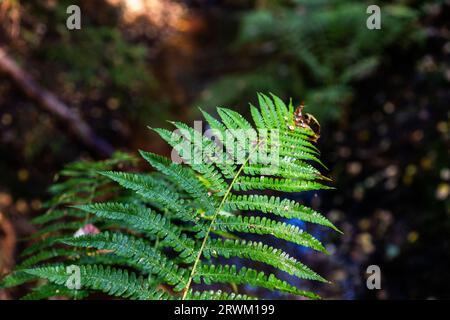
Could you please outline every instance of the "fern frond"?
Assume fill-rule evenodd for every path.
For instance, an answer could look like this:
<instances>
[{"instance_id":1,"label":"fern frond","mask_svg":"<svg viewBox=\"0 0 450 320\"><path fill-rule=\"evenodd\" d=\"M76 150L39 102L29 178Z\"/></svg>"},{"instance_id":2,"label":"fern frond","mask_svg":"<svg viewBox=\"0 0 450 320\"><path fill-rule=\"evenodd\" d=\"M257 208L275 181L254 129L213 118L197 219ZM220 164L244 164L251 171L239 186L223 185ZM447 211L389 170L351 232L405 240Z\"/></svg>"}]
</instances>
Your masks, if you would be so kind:
<instances>
[{"instance_id":1,"label":"fern frond","mask_svg":"<svg viewBox=\"0 0 450 320\"><path fill-rule=\"evenodd\" d=\"M25 272L20 270L15 270L10 274L3 278L0 282L0 287L1 289L6 288L15 287L34 280L36 279L36 277Z\"/></svg>"},{"instance_id":2,"label":"fern frond","mask_svg":"<svg viewBox=\"0 0 450 320\"><path fill-rule=\"evenodd\" d=\"M292 146L300 146L304 147L300 150L316 155L320 155L320 152L316 146L310 141L309 140L309 136L305 135L296 136L294 135L289 134L289 131L282 133L279 137L280 142L283 147L287 147L292 149Z\"/></svg>"},{"instance_id":3,"label":"fern frond","mask_svg":"<svg viewBox=\"0 0 450 320\"><path fill-rule=\"evenodd\" d=\"M181 198L177 193L167 189L163 186L158 185L156 180L151 177L142 175L119 172L102 172L102 174L124 187L134 191L152 204L160 208L164 208L170 211L172 218L181 219L182 221L191 222L195 224L198 232L200 232L204 229L195 210L190 206L188 202Z\"/></svg>"},{"instance_id":4,"label":"fern frond","mask_svg":"<svg viewBox=\"0 0 450 320\"><path fill-rule=\"evenodd\" d=\"M285 159L281 159L277 165L268 168L267 165L257 164L250 164L243 169L245 174L254 176L257 175L268 175L289 178L300 179L308 181L309 180L317 180L322 179L322 176L318 170L311 166L300 162L296 162L286 161Z\"/></svg>"},{"instance_id":5,"label":"fern frond","mask_svg":"<svg viewBox=\"0 0 450 320\"><path fill-rule=\"evenodd\" d=\"M64 240L64 244L80 247L93 247L102 250L111 250L115 254L130 260L140 269L149 273L155 274L165 280L168 284L183 288L185 284L186 274L186 270L178 266L171 261L144 241L135 237L119 233L111 233L105 232L97 235L88 235Z\"/></svg>"},{"instance_id":6,"label":"fern frond","mask_svg":"<svg viewBox=\"0 0 450 320\"><path fill-rule=\"evenodd\" d=\"M135 273L125 270L95 265L88 265L86 266L79 266L80 270L81 284L82 288L88 288L94 290L101 291L109 295L133 299L143 300L154 299L159 299L167 295L150 287L148 281L142 277L137 276ZM31 275L46 279L58 285L65 285L69 278L70 274L66 271L66 267L61 265L56 265L22 270Z\"/></svg>"},{"instance_id":7,"label":"fern frond","mask_svg":"<svg viewBox=\"0 0 450 320\"><path fill-rule=\"evenodd\" d=\"M153 129L178 152L185 164L172 163L170 159L148 152L140 151L141 155L157 172L141 174L115 171L114 165L121 162L114 160L94 163L80 162L66 167L62 172L67 179L54 185L51 190L54 194L47 213L33 221L44 226L33 236L41 238L22 252L27 257L12 275L2 281L3 286L14 286L40 278L50 280L49 284L41 284L25 298L29 299L46 298L59 294L74 298L80 298L92 291L101 291L109 295L125 298L142 299L253 299L245 294L193 289L192 284L248 284L252 286L316 299L316 295L298 288L272 274L266 274L255 269L224 264L210 264L216 257L245 259L249 262L257 262L300 279L327 282L324 278L282 249L266 244L267 240L298 245L327 254L323 244L309 233L280 219L297 219L339 231L329 220L319 213L295 201L278 196L262 195L262 191L295 192L332 189L324 183L329 180L315 167L315 163L321 164L315 142L318 136L307 126L296 126L292 103L287 105L277 97L258 94L259 107L249 106L256 127L237 112L226 108L217 108L218 119L202 111L213 132L207 135L180 122L171 122L178 131L173 133L165 129ZM69 277L65 269L68 264L79 265L83 289L76 294L64 286ZM77 229L84 235L77 237L72 236ZM244 238L250 235L259 241L249 241ZM57 265L42 265L51 261ZM251 211L259 212L252 216Z\"/></svg>"},{"instance_id":8,"label":"fern frond","mask_svg":"<svg viewBox=\"0 0 450 320\"><path fill-rule=\"evenodd\" d=\"M77 206L80 209L94 214L105 219L117 220L127 225L131 228L145 233L149 235L156 235L162 238L165 244L176 250L182 258L188 262L192 261L194 253L194 241L181 231L181 229L162 216L153 212L151 209L132 204L112 203L96 203L96 204Z\"/></svg>"},{"instance_id":9,"label":"fern frond","mask_svg":"<svg viewBox=\"0 0 450 320\"><path fill-rule=\"evenodd\" d=\"M282 199L279 197L263 195L233 195L226 201L226 206L229 211L240 210L248 211L249 210L256 210L265 213L271 213L289 219L296 219L329 227L339 232L340 232L329 220L319 213L310 208L288 199Z\"/></svg>"},{"instance_id":10,"label":"fern frond","mask_svg":"<svg viewBox=\"0 0 450 320\"><path fill-rule=\"evenodd\" d=\"M201 146L203 149L203 153L208 161L215 164L220 170L224 178L228 179L232 178L237 170L236 165L231 161L226 152L216 143L198 131L181 122L172 122L175 127L182 132L185 139L192 143L201 142ZM217 195L224 196L219 189Z\"/></svg>"},{"instance_id":11,"label":"fern frond","mask_svg":"<svg viewBox=\"0 0 450 320\"><path fill-rule=\"evenodd\" d=\"M315 155L304 149L303 150L299 150L293 149L291 144L289 147L283 146L279 149L279 156L283 157L287 159L297 160L304 161L311 161L319 164L326 169L328 168L315 156Z\"/></svg>"},{"instance_id":12,"label":"fern frond","mask_svg":"<svg viewBox=\"0 0 450 320\"><path fill-rule=\"evenodd\" d=\"M198 267L198 271L194 277L194 282L199 283L203 280L206 284L219 283L224 283L247 284L253 286L287 293L307 297L313 299L319 299L318 296L311 292L303 291L279 279L272 274L268 276L262 272L250 268L242 267L239 271L235 265L211 265L203 264Z\"/></svg>"},{"instance_id":13,"label":"fern frond","mask_svg":"<svg viewBox=\"0 0 450 320\"><path fill-rule=\"evenodd\" d=\"M308 233L300 229L296 226L270 219L253 216L229 216L227 217L219 217L214 225L214 228L221 231L232 231L246 233L250 233L262 235L269 235L300 245L325 253L327 252L321 242Z\"/></svg>"},{"instance_id":14,"label":"fern frond","mask_svg":"<svg viewBox=\"0 0 450 320\"><path fill-rule=\"evenodd\" d=\"M233 136L236 132L229 131L227 127L218 120L213 117L205 111L201 110L203 115L210 126L215 132L214 133L219 143L225 147L224 156L223 162L224 160L227 164L229 160L233 163L234 158L234 154L245 154L246 151L248 151L248 147L246 144L246 137L242 138L238 137L234 140L234 144L230 146L226 144L227 140L226 137ZM237 166L229 178L233 178L238 171Z\"/></svg>"},{"instance_id":15,"label":"fern frond","mask_svg":"<svg viewBox=\"0 0 450 320\"><path fill-rule=\"evenodd\" d=\"M23 269L28 268L44 261L47 261L51 259L56 258L64 257L70 259L76 259L80 257L80 252L73 250L54 248L50 248L52 249L42 251L26 259L20 264L15 269Z\"/></svg>"},{"instance_id":16,"label":"fern frond","mask_svg":"<svg viewBox=\"0 0 450 320\"><path fill-rule=\"evenodd\" d=\"M293 179L277 178L267 177L263 176L255 177L241 176L243 177L239 177L233 187L237 191L260 190L272 190L286 192L297 192L318 190L325 189L333 189L318 182Z\"/></svg>"},{"instance_id":17,"label":"fern frond","mask_svg":"<svg viewBox=\"0 0 450 320\"><path fill-rule=\"evenodd\" d=\"M140 151L141 156L153 167L162 173L175 179L180 186L195 199L200 202L204 209L209 212L213 212L215 208L214 205L214 199L203 184L198 180L193 170L179 164L172 163L169 159L160 156L149 152Z\"/></svg>"},{"instance_id":18,"label":"fern frond","mask_svg":"<svg viewBox=\"0 0 450 320\"><path fill-rule=\"evenodd\" d=\"M217 195L223 195L227 188L227 185L221 173L214 167L212 163L203 160L203 146L198 144L196 139L187 139L190 137L182 136L188 141L193 143L192 145L185 143L180 143L180 138L182 135L177 134L164 129L154 129L163 139L167 141L190 166L198 173L202 175L211 186L211 189L214 190ZM179 123L178 127L182 127Z\"/></svg>"},{"instance_id":19,"label":"fern frond","mask_svg":"<svg viewBox=\"0 0 450 320\"><path fill-rule=\"evenodd\" d=\"M45 234L56 233L54 232L63 231L75 231L85 225L85 221L75 221L73 222L58 222L47 226L39 230L31 235L30 239L38 238L39 237Z\"/></svg>"},{"instance_id":20,"label":"fern frond","mask_svg":"<svg viewBox=\"0 0 450 320\"><path fill-rule=\"evenodd\" d=\"M257 298L242 294L230 293L219 290L217 291L209 290L211 291L193 291L191 290L187 293L186 298L188 300L257 300L255 299Z\"/></svg>"},{"instance_id":21,"label":"fern frond","mask_svg":"<svg viewBox=\"0 0 450 320\"><path fill-rule=\"evenodd\" d=\"M45 249L53 245L66 236L63 235L53 235L55 236L50 236L43 239L34 243L22 251L21 255L23 257L28 256L37 252Z\"/></svg>"},{"instance_id":22,"label":"fern frond","mask_svg":"<svg viewBox=\"0 0 450 320\"><path fill-rule=\"evenodd\" d=\"M208 260L211 256L215 257L222 256L226 258L235 257L243 258L264 263L270 265L287 273L295 276L301 279L315 280L323 282L327 282L325 279L309 268L286 253L282 250L274 248L260 242L256 242L241 240L232 240L228 239L224 240L218 239L213 239L206 244L203 254Z\"/></svg>"},{"instance_id":23,"label":"fern frond","mask_svg":"<svg viewBox=\"0 0 450 320\"><path fill-rule=\"evenodd\" d=\"M52 283L48 283L42 285L35 288L29 293L21 298L21 300L38 300L47 299L52 297L61 296L66 297L77 300L85 298L89 296L89 292L84 290L72 290L67 288L66 286L58 285Z\"/></svg>"},{"instance_id":24,"label":"fern frond","mask_svg":"<svg viewBox=\"0 0 450 320\"><path fill-rule=\"evenodd\" d=\"M68 208L69 209L59 210L50 210L45 213L45 214L38 216L30 221L32 222L32 223L37 225L42 224L48 223L62 218L65 217L73 217L80 218L84 217L84 214L78 210L76 210Z\"/></svg>"}]
</instances>

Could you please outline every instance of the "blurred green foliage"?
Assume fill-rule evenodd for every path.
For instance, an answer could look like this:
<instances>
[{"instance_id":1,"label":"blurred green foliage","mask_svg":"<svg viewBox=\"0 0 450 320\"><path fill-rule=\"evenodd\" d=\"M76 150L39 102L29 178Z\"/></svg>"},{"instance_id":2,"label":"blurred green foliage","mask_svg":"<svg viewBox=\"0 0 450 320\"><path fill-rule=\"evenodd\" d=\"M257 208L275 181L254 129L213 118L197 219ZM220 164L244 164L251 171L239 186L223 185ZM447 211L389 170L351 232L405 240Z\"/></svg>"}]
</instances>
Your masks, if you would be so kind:
<instances>
[{"instance_id":1,"label":"blurred green foliage","mask_svg":"<svg viewBox=\"0 0 450 320\"><path fill-rule=\"evenodd\" d=\"M132 125L137 122L143 127L152 121L157 123L167 118L169 98L160 88L151 60L152 45L146 40L132 38L120 25L118 9L101 1L80 1L61 0L52 2L40 1L20 1L16 3L20 11L20 32L13 37L7 37L6 32L0 35L12 57L44 88L54 93L59 99L78 112L103 137L118 144L129 137ZM75 146L67 147L66 135L57 133L60 129L57 122L50 116L39 109L34 102L16 91L7 78L2 78L0 84L4 105L0 113L0 119L4 113L12 119L13 125L3 128L11 137L9 146L19 150L26 162L31 163L49 153L71 158L78 152ZM67 8L71 3L83 6L81 30L68 30L66 26ZM0 23L0 32L6 29L6 20L4 24ZM96 10L102 4L103 11ZM24 137L19 140L12 137ZM66 153L69 148L73 153Z\"/></svg>"},{"instance_id":2,"label":"blurred green foliage","mask_svg":"<svg viewBox=\"0 0 450 320\"><path fill-rule=\"evenodd\" d=\"M382 30L369 30L366 26L366 21L369 16L366 12L367 6L372 3L349 0L297 0L295 1L260 1L252 8L244 12L240 17L240 27L232 48L232 54L247 60L247 67L235 74L225 75L207 88L203 94L200 104L215 105L229 105L247 100L255 90L270 91L285 97L292 96L306 101L309 106L308 111L313 113L322 121L338 119L343 105L351 99L354 92L351 86L352 81L361 79L373 72L382 62L385 51L391 47L406 47L421 40L424 35L417 26L419 11L399 2L387 2L381 6Z\"/></svg>"},{"instance_id":3,"label":"blurred green foliage","mask_svg":"<svg viewBox=\"0 0 450 320\"><path fill-rule=\"evenodd\" d=\"M152 75L146 71L145 58L147 54L146 46L138 45L131 45L126 41L118 30L105 27L96 27L88 26L84 28L82 33L76 32L70 32L65 29L60 29L60 36L64 41L50 44L46 50L50 59L57 63L63 64L69 71L68 75L70 80L103 89L109 85L115 86L119 88L138 89L142 88L145 84L152 85L153 79Z\"/></svg>"},{"instance_id":4,"label":"blurred green foliage","mask_svg":"<svg viewBox=\"0 0 450 320\"><path fill-rule=\"evenodd\" d=\"M147 122L149 118L156 114L151 112L152 108L159 103L155 98L158 94L159 84L149 65L149 44L132 39L116 26L120 23L116 8L106 8L102 14L88 9L88 4L83 4L82 20L82 29L78 31L68 30L65 24L68 16L65 9L74 2L63 0L51 5L35 2L23 3L23 9L26 15L23 19L27 22L22 29L22 37L30 51L31 59L41 61L41 67L48 72L42 72L41 81L49 87L64 85L65 91L82 93L82 103L78 105L85 106L94 103L100 106L107 105L108 99L114 99L111 110L123 106L123 111L129 117ZM58 87L54 89L60 92L62 88Z\"/></svg>"}]
</instances>

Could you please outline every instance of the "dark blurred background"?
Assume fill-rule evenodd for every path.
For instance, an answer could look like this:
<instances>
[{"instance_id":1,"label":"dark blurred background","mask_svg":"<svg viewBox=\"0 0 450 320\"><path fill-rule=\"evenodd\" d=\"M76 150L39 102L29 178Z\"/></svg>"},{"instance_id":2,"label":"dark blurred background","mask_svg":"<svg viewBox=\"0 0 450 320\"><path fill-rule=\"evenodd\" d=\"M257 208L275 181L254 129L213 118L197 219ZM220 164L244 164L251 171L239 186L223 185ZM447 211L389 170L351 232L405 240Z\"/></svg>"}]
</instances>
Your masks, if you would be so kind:
<instances>
[{"instance_id":1,"label":"dark blurred background","mask_svg":"<svg viewBox=\"0 0 450 320\"><path fill-rule=\"evenodd\" d=\"M83 0L0 0L0 275L8 273L18 260L18 255L26 243L22 239L34 231L28 220L41 212L41 203L49 197L46 191L56 173L66 163L80 159L103 159L114 149L135 152L138 148L169 154L170 149L145 127L167 126L166 119L190 122L200 118L197 106L211 111L221 104L246 114L248 102L256 103L256 92L272 92L286 100L292 97L295 104L305 100L306 111L315 115L321 123L322 132L319 145L337 190L318 194L298 196L326 215L344 232L343 236L318 230L313 233L327 243L331 257L314 256L300 248L291 248L302 259L334 283L311 288L327 299L450 299L450 1L264 0ZM368 290L366 286L366 267L378 264L382 274L382 290ZM81 7L81 30L66 29L67 7L75 3ZM366 7L375 3L381 7L381 30L368 30ZM0 299L16 299L14 292L0 290Z\"/></svg>"}]
</instances>

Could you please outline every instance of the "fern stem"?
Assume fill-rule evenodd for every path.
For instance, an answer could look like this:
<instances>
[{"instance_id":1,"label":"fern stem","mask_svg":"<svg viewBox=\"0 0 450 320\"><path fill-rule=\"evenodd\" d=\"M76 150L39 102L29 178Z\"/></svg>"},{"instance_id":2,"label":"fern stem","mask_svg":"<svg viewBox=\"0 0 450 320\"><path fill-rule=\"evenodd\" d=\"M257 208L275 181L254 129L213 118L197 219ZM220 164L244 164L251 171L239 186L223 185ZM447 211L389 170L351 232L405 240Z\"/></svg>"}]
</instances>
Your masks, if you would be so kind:
<instances>
[{"instance_id":1,"label":"fern stem","mask_svg":"<svg viewBox=\"0 0 450 320\"><path fill-rule=\"evenodd\" d=\"M188 293L199 262L201 258L202 254L210 234L213 226L218 215L222 209L224 204L232 190L234 184L246 165L250 159L251 155L259 146L263 140L260 140L256 146L250 151L248 156L235 175L222 199L211 220L209 227L203 240L197 256L194 262L187 284L183 293L182 300L185 300Z\"/></svg>"}]
</instances>

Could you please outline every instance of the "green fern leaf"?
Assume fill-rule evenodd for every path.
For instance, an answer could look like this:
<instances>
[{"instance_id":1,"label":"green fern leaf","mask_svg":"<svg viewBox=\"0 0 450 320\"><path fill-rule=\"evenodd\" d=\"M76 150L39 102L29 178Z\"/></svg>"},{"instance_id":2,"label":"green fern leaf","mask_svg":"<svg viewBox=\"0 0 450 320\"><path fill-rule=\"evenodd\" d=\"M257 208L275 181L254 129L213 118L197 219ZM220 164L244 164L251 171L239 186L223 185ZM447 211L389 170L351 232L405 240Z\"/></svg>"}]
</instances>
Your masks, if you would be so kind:
<instances>
[{"instance_id":1,"label":"green fern leaf","mask_svg":"<svg viewBox=\"0 0 450 320\"><path fill-rule=\"evenodd\" d=\"M232 195L226 203L226 205L229 211L238 210L256 210L265 213L271 213L289 219L297 219L329 227L339 232L340 232L330 221L319 213L310 208L288 199L283 199L273 196L269 197L266 195Z\"/></svg>"},{"instance_id":2,"label":"green fern leaf","mask_svg":"<svg viewBox=\"0 0 450 320\"><path fill-rule=\"evenodd\" d=\"M244 258L265 263L292 275L302 279L315 280L323 282L327 282L325 279L295 259L291 257L285 252L279 249L276 249L261 242L256 242L241 240L225 240L215 239L208 242L204 250L204 254L206 258L221 256L226 257L224 258L236 257Z\"/></svg>"},{"instance_id":3,"label":"green fern leaf","mask_svg":"<svg viewBox=\"0 0 450 320\"><path fill-rule=\"evenodd\" d=\"M313 293L300 290L294 286L288 284L288 283L277 278L272 273L268 276L262 272L252 269L244 267L238 270L235 265L207 265L201 264L198 269L198 273L194 277L194 282L199 283L203 280L206 284L217 283L224 283L247 284L252 286L265 288L271 290L275 290L296 295L307 297L313 299L318 299L319 297Z\"/></svg>"},{"instance_id":4,"label":"green fern leaf","mask_svg":"<svg viewBox=\"0 0 450 320\"><path fill-rule=\"evenodd\" d=\"M154 299L158 299L166 295L150 287L148 281L141 277L139 277L134 273L119 269L94 265L88 265L86 266L79 266L80 270L81 283L82 287L100 291L113 296L142 300ZM28 274L49 280L49 281L58 285L66 285L70 275L66 270L66 266L56 265L23 270Z\"/></svg>"},{"instance_id":5,"label":"green fern leaf","mask_svg":"<svg viewBox=\"0 0 450 320\"><path fill-rule=\"evenodd\" d=\"M260 190L272 190L286 192L294 192L311 191L325 189L333 189L318 182L294 179L276 178L262 176L258 177L254 177L242 176L244 177L239 177L234 185L234 189L237 191Z\"/></svg>"},{"instance_id":6,"label":"green fern leaf","mask_svg":"<svg viewBox=\"0 0 450 320\"><path fill-rule=\"evenodd\" d=\"M197 232L200 232L199 236L202 236L206 228L202 225L194 208L185 200L180 197L177 193L167 189L165 185L162 187L158 185L156 180L151 177L137 174L131 174L119 172L103 172L101 173L124 187L134 191L149 202L159 207L169 210L173 218L180 219L183 221L191 222L195 224Z\"/></svg>"},{"instance_id":7,"label":"green fern leaf","mask_svg":"<svg viewBox=\"0 0 450 320\"><path fill-rule=\"evenodd\" d=\"M183 288L185 284L186 271L175 264L153 248L149 244L142 240L131 236L118 233L110 233L106 232L100 234L83 236L64 240L63 242L68 245L80 247L93 247L102 250L111 250L117 255L132 261L134 265L146 272L156 274L163 279L170 285L177 285Z\"/></svg>"},{"instance_id":8,"label":"green fern leaf","mask_svg":"<svg viewBox=\"0 0 450 320\"><path fill-rule=\"evenodd\" d=\"M54 258L58 258L63 257L76 260L80 257L80 252L73 250L61 249L55 248L50 249L42 251L35 255L33 255L27 259L26 259L20 264L15 269L23 269L28 268L44 261L47 261Z\"/></svg>"},{"instance_id":9,"label":"green fern leaf","mask_svg":"<svg viewBox=\"0 0 450 320\"><path fill-rule=\"evenodd\" d=\"M29 293L20 299L23 300L38 300L47 299L52 297L61 296L66 297L77 300L85 298L89 296L89 292L84 290L71 290L64 286L52 284L53 283L48 283L35 288Z\"/></svg>"},{"instance_id":10,"label":"green fern leaf","mask_svg":"<svg viewBox=\"0 0 450 320\"><path fill-rule=\"evenodd\" d=\"M110 160L98 162L79 162L65 167L61 174L65 179L56 183L50 190L55 196L48 202L49 212L33 220L35 224L43 225L34 236L35 242L21 253L26 258L13 274L3 279L1 286L14 286L38 279L47 279L50 283L40 284L24 299L38 299L61 295L77 299L84 297L92 291L101 291L112 296L135 299L253 299L235 287L241 284L317 299L314 293L304 291L276 277L248 267L237 268L233 265L222 264L216 257L244 259L248 262L257 262L300 279L327 282L323 277L281 249L265 244L269 239L303 246L322 253L327 253L323 244L306 231L279 219L297 219L339 231L329 220L319 213L294 201L279 196L267 196L263 192L297 192L330 189L326 184L328 180L315 165L322 164L315 142L318 136L307 126L297 126L293 115L294 109L291 102L287 105L277 97L258 94L259 109L251 104L250 109L255 126L236 111L225 108L217 108L218 119L202 111L213 132L207 135L180 122L171 122L178 131L173 133L165 129L154 129L179 155L185 163L179 164L153 153L141 151L141 155L157 172L141 174L113 171L126 157L116 156ZM64 287L69 276L65 269L71 263L80 267L83 288L79 293ZM195 282L198 286L228 284L233 286L235 293L191 288ZM75 230L89 234L78 237L73 236ZM244 240L248 235L257 236L258 241ZM50 261L55 261L61 264L41 266Z\"/></svg>"},{"instance_id":11,"label":"green fern leaf","mask_svg":"<svg viewBox=\"0 0 450 320\"><path fill-rule=\"evenodd\" d=\"M247 295L232 293L224 292L220 290L216 291L211 290L209 291L193 291L191 290L187 293L186 298L188 300L255 300L256 298Z\"/></svg>"},{"instance_id":12,"label":"green fern leaf","mask_svg":"<svg viewBox=\"0 0 450 320\"><path fill-rule=\"evenodd\" d=\"M15 287L34 280L36 279L36 277L25 272L20 270L17 270L3 278L0 283L0 287L1 289L6 288Z\"/></svg>"},{"instance_id":13,"label":"green fern leaf","mask_svg":"<svg viewBox=\"0 0 450 320\"><path fill-rule=\"evenodd\" d=\"M181 229L162 216L153 212L152 210L144 207L131 204L111 203L96 203L96 204L77 206L80 209L106 219L117 220L127 225L131 228L151 235L155 234L163 239L165 244L175 249L186 262L190 262L193 258L194 250L194 242L186 234L182 233Z\"/></svg>"},{"instance_id":14,"label":"green fern leaf","mask_svg":"<svg viewBox=\"0 0 450 320\"><path fill-rule=\"evenodd\" d=\"M319 251L327 254L327 252L323 245L311 235L295 226L263 217L247 216L230 216L226 217L219 217L213 227L221 231L232 231L246 233L250 233L262 235L269 235Z\"/></svg>"}]
</instances>

